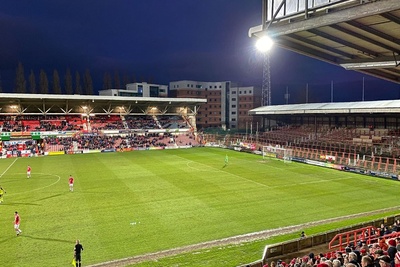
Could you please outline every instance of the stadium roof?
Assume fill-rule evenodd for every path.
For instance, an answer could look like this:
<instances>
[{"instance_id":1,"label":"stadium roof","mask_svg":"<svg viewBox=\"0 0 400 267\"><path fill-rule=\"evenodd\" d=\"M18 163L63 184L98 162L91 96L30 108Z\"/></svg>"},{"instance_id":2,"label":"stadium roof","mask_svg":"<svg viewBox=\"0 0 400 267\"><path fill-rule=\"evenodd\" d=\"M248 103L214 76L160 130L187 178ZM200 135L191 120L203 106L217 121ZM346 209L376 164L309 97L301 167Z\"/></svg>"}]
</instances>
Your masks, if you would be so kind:
<instances>
[{"instance_id":1,"label":"stadium roof","mask_svg":"<svg viewBox=\"0 0 400 267\"><path fill-rule=\"evenodd\" d=\"M296 115L301 114L306 115L329 114L352 114L375 113L400 113L400 100L385 100L381 101L374 101L352 102L323 103L298 104L282 105L277 105L265 106L250 110L248 115Z\"/></svg>"},{"instance_id":2,"label":"stadium roof","mask_svg":"<svg viewBox=\"0 0 400 267\"><path fill-rule=\"evenodd\" d=\"M195 114L199 106L207 102L207 99L181 98L166 98L144 97L130 97L108 96L86 95L66 95L44 94L28 94L0 93L0 115L79 115L83 114L104 115L120 114L127 115L145 115L149 114L153 115L161 114L166 115L189 114Z\"/></svg>"},{"instance_id":3,"label":"stadium roof","mask_svg":"<svg viewBox=\"0 0 400 267\"><path fill-rule=\"evenodd\" d=\"M270 36L278 46L324 61L341 66L347 69L352 69L400 84L400 0L382 0L378 1L360 0L324 0L308 2L311 7L304 9L304 0L264 0L263 13L263 24L249 29L249 37L260 37L266 34ZM282 4L281 9L278 4Z\"/></svg>"}]
</instances>

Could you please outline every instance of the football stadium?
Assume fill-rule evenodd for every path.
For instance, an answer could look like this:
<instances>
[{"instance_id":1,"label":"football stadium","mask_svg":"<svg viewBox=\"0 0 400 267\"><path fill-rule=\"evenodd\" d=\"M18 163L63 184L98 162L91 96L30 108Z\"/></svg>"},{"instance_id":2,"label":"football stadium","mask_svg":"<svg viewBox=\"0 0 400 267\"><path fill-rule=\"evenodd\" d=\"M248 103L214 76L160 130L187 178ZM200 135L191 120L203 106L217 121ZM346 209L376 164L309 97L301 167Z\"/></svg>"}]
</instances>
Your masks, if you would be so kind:
<instances>
[{"instance_id":1,"label":"football stadium","mask_svg":"<svg viewBox=\"0 0 400 267\"><path fill-rule=\"evenodd\" d=\"M286 105L265 105L251 110L247 113L260 121L257 127L240 131L197 129L196 116L207 100L199 98L188 98L0 93L1 158L0 163L0 238L2 267L77 266L74 250L78 241L82 245L81 266L221 266L282 267L398 267L400 263L400 165L400 100L290 104ZM400 73L397 59L400 49L400 7L397 0L368 1L330 0L323 1L285 1L264 0L262 25L250 29L249 34L253 39L270 32L282 47L348 68L358 68L361 72L400 84ZM270 95L269 88L263 86L263 97Z\"/></svg>"}]
</instances>

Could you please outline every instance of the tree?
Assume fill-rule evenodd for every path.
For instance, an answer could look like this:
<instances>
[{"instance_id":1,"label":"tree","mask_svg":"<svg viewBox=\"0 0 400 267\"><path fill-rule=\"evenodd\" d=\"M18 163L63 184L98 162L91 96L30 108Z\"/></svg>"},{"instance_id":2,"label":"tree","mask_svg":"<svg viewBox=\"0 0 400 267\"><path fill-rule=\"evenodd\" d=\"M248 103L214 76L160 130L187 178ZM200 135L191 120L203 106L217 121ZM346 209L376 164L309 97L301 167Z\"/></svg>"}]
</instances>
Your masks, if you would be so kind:
<instances>
[{"instance_id":1,"label":"tree","mask_svg":"<svg viewBox=\"0 0 400 267\"><path fill-rule=\"evenodd\" d=\"M111 76L109 72L105 72L103 78L103 89L111 89L112 87L112 81Z\"/></svg>"},{"instance_id":2,"label":"tree","mask_svg":"<svg viewBox=\"0 0 400 267\"><path fill-rule=\"evenodd\" d=\"M114 74L114 84L116 89L120 89L121 87L119 72L117 71L115 71Z\"/></svg>"},{"instance_id":3,"label":"tree","mask_svg":"<svg viewBox=\"0 0 400 267\"><path fill-rule=\"evenodd\" d=\"M78 71L76 71L75 76L75 94L81 94L82 92L82 88L80 80L80 75Z\"/></svg>"},{"instance_id":4,"label":"tree","mask_svg":"<svg viewBox=\"0 0 400 267\"><path fill-rule=\"evenodd\" d=\"M123 78L123 83L125 86L126 88L126 85L130 83L129 75L126 73L124 73Z\"/></svg>"},{"instance_id":5,"label":"tree","mask_svg":"<svg viewBox=\"0 0 400 267\"><path fill-rule=\"evenodd\" d=\"M44 94L48 94L49 90L48 85L48 80L46 72L42 69L40 71L40 82L39 80L40 88L40 93Z\"/></svg>"},{"instance_id":6,"label":"tree","mask_svg":"<svg viewBox=\"0 0 400 267\"><path fill-rule=\"evenodd\" d=\"M65 90L66 94L72 95L73 93L72 80L72 76L69 68L67 68L65 76Z\"/></svg>"},{"instance_id":7,"label":"tree","mask_svg":"<svg viewBox=\"0 0 400 267\"><path fill-rule=\"evenodd\" d=\"M84 79L84 85L85 93L88 95L93 95L93 84L90 72L88 69L86 69Z\"/></svg>"},{"instance_id":8,"label":"tree","mask_svg":"<svg viewBox=\"0 0 400 267\"><path fill-rule=\"evenodd\" d=\"M0 93L3 92L2 79L0 74Z\"/></svg>"},{"instance_id":9,"label":"tree","mask_svg":"<svg viewBox=\"0 0 400 267\"><path fill-rule=\"evenodd\" d=\"M60 80L59 75L57 70L54 70L53 73L53 93L55 94L59 94L63 93L61 91Z\"/></svg>"},{"instance_id":10,"label":"tree","mask_svg":"<svg viewBox=\"0 0 400 267\"><path fill-rule=\"evenodd\" d=\"M35 75L32 69L31 69L29 77L29 89L30 93L35 94L36 92L36 80Z\"/></svg>"},{"instance_id":11,"label":"tree","mask_svg":"<svg viewBox=\"0 0 400 267\"><path fill-rule=\"evenodd\" d=\"M15 88L17 93L25 93L26 91L26 82L24 74L24 68L21 62L19 62L18 65L16 72L16 88Z\"/></svg>"}]
</instances>

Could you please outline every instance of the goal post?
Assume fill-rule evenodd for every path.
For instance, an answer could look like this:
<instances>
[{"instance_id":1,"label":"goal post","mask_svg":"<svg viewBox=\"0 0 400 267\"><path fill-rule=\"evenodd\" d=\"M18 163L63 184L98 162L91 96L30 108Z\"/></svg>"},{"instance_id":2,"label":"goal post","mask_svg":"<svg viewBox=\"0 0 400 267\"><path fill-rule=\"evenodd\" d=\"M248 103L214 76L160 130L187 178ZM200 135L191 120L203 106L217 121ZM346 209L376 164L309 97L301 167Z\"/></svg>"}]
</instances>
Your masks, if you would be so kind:
<instances>
[{"instance_id":1,"label":"goal post","mask_svg":"<svg viewBox=\"0 0 400 267\"><path fill-rule=\"evenodd\" d=\"M264 160L266 157L282 159L286 163L292 162L293 155L293 151L294 150L285 148L270 146L263 146L262 155Z\"/></svg>"}]
</instances>

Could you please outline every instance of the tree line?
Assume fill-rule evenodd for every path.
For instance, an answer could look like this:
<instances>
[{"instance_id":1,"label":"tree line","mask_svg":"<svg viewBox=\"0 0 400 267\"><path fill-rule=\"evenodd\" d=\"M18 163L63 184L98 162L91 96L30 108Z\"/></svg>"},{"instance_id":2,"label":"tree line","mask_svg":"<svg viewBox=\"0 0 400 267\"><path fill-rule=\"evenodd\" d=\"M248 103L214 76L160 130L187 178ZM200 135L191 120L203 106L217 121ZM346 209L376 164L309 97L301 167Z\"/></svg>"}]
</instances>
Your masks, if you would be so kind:
<instances>
[{"instance_id":1,"label":"tree line","mask_svg":"<svg viewBox=\"0 0 400 267\"><path fill-rule=\"evenodd\" d=\"M82 75L79 71L75 71L74 76L69 68L67 68L65 74L60 78L59 72L54 68L50 81L45 70L40 69L38 80L32 68L30 71L29 76L25 76L23 64L19 61L16 71L16 79L14 92L18 93L47 94L51 93L56 94L77 94L94 95L94 87L90 71L87 68ZM105 72L103 78L103 89L110 89L112 88L121 89L125 88L125 85L129 83L136 82L134 75L132 78L125 74L123 75L122 82L121 80L119 72L115 71L113 77L110 72Z\"/></svg>"}]
</instances>

